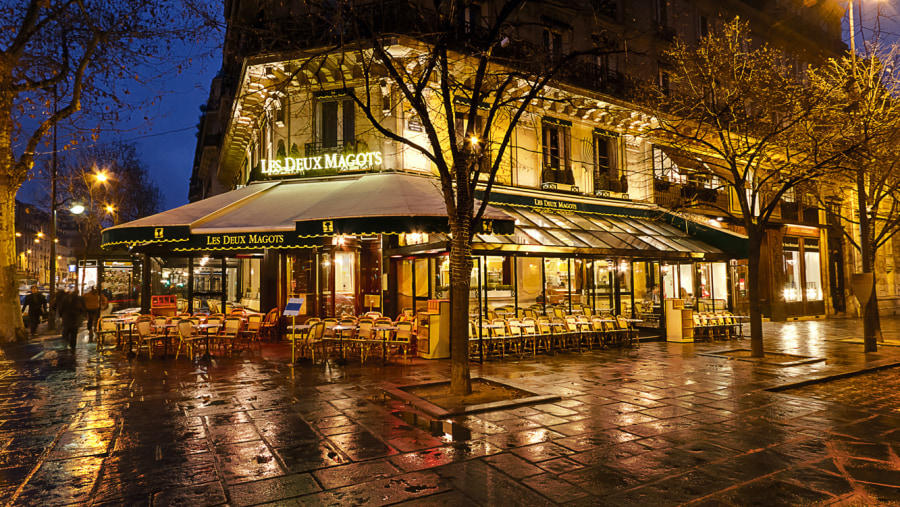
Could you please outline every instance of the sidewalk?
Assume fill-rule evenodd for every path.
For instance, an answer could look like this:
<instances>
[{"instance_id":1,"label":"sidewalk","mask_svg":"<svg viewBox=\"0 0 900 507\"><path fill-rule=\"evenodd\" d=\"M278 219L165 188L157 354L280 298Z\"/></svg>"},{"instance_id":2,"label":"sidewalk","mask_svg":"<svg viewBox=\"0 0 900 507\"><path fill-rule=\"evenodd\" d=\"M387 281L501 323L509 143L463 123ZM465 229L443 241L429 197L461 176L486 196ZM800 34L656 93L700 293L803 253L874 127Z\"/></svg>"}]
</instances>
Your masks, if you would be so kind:
<instances>
[{"instance_id":1,"label":"sidewalk","mask_svg":"<svg viewBox=\"0 0 900 507\"><path fill-rule=\"evenodd\" d=\"M556 403L481 414L455 420L473 432L470 440L454 441L446 435L434 435L407 423L410 408L383 395L383 386L449 379L449 362L418 360L407 363L290 366L289 346L269 343L259 351L203 363L143 356L129 361L117 350L99 354L83 333L74 356L65 351L58 336L47 335L0 351L0 504L25 505L376 505L859 505L888 504L900 498L900 368L891 368L775 393L767 388L900 363L900 346L882 346L877 353L863 354L862 345L841 341L861 336L861 323L851 319L764 324L767 351L825 357L825 362L785 367L701 355L728 349L749 348L749 340L708 344L643 343L639 349L583 352L472 364L472 373L563 399ZM883 318L887 338L896 339L900 318Z\"/></svg>"}]
</instances>

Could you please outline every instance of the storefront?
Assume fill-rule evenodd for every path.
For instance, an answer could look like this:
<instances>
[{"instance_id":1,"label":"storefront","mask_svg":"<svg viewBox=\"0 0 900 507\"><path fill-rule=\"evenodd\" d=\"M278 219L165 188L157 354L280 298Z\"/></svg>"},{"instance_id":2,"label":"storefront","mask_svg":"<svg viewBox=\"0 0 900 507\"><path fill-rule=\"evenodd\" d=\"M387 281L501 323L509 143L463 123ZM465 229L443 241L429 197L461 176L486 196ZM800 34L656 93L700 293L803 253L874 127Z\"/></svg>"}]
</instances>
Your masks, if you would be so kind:
<instances>
[{"instance_id":1,"label":"storefront","mask_svg":"<svg viewBox=\"0 0 900 507\"><path fill-rule=\"evenodd\" d=\"M139 220L110 228L103 231L103 247L126 245L135 253L145 254L143 300L150 302L150 295L178 295L179 309L185 312L223 312L238 305L260 311L283 306L288 297L304 298L303 312L310 316L338 316L344 313L358 314L367 309L385 309L386 292L389 282L383 270L385 248L399 244L399 238L449 232L443 197L436 181L431 177L399 173L369 173L356 175L261 182ZM501 212L489 207L480 226L504 235L513 233L513 220Z\"/></svg>"},{"instance_id":2,"label":"storefront","mask_svg":"<svg viewBox=\"0 0 900 507\"><path fill-rule=\"evenodd\" d=\"M495 189L490 204L516 221L514 235L477 234L472 248L476 258L471 280L470 315L474 318L490 318L506 313L524 315L532 312L552 315L557 308L567 312L587 311L593 314L623 314L641 320L640 326L650 332L663 326L662 303L665 298L683 298L686 306L702 311L733 310L739 290L735 259L746 258L746 238L722 229L687 221L655 206L587 198L574 200L518 189ZM428 299L447 297L449 284L448 238L442 235L430 235L386 251L397 286L396 310L423 308Z\"/></svg>"},{"instance_id":3,"label":"storefront","mask_svg":"<svg viewBox=\"0 0 900 507\"><path fill-rule=\"evenodd\" d=\"M427 300L448 298L450 281L448 224L440 191L431 177L397 173L373 173L353 176L259 183L104 231L104 245L126 243L147 256L145 295L177 294L182 311L225 311L238 305L259 311L283 306L289 297L303 298L306 316L357 315L373 308L393 317L406 309L417 311L427 306ZM568 199L545 192L504 187L495 191L473 244L475 262L471 282L470 313L478 319L501 314L552 313L557 310L630 315L650 330L663 325L663 299L676 297L700 311L732 309L736 288L730 261L746 256L746 238L723 229L692 222L652 205L588 197Z\"/></svg>"}]
</instances>

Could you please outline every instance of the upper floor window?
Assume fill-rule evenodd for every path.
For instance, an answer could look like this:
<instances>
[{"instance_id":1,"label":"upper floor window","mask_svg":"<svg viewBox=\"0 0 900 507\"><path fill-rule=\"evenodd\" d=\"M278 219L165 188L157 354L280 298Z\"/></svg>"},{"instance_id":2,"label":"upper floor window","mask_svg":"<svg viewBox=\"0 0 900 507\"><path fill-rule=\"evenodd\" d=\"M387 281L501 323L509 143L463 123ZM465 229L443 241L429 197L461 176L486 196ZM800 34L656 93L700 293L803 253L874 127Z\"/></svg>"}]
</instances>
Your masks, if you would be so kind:
<instances>
[{"instance_id":1,"label":"upper floor window","mask_svg":"<svg viewBox=\"0 0 900 507\"><path fill-rule=\"evenodd\" d=\"M595 131L593 136L594 154L594 191L605 191L621 189L618 171L618 137L614 134L601 131Z\"/></svg>"},{"instance_id":2,"label":"upper floor window","mask_svg":"<svg viewBox=\"0 0 900 507\"><path fill-rule=\"evenodd\" d=\"M336 148L355 144L355 106L352 99L344 97L335 98L321 99L318 104L319 114L319 121L318 138L323 148Z\"/></svg>"},{"instance_id":3,"label":"upper floor window","mask_svg":"<svg viewBox=\"0 0 900 507\"><path fill-rule=\"evenodd\" d=\"M654 18L658 25L663 26L669 26L668 13L668 9L667 0L654 0Z\"/></svg>"},{"instance_id":4,"label":"upper floor window","mask_svg":"<svg viewBox=\"0 0 900 507\"><path fill-rule=\"evenodd\" d=\"M703 15L699 15L697 19L697 36L698 40L705 38L709 35L709 22L707 16Z\"/></svg>"},{"instance_id":5,"label":"upper floor window","mask_svg":"<svg viewBox=\"0 0 900 507\"><path fill-rule=\"evenodd\" d=\"M477 4L461 7L458 13L459 30L461 34L472 34L480 27L481 13L481 5Z\"/></svg>"},{"instance_id":6,"label":"upper floor window","mask_svg":"<svg viewBox=\"0 0 900 507\"><path fill-rule=\"evenodd\" d=\"M557 29L545 27L543 31L542 48L549 54L555 57L563 55L563 33Z\"/></svg>"},{"instance_id":7,"label":"upper floor window","mask_svg":"<svg viewBox=\"0 0 900 507\"><path fill-rule=\"evenodd\" d=\"M542 183L551 183L574 184L574 176L570 166L570 138L571 122L545 117L542 126L542 137L543 159Z\"/></svg>"},{"instance_id":8,"label":"upper floor window","mask_svg":"<svg viewBox=\"0 0 900 507\"><path fill-rule=\"evenodd\" d=\"M617 15L617 0L592 0L592 4L594 11L598 14L611 19L616 19Z\"/></svg>"},{"instance_id":9,"label":"upper floor window","mask_svg":"<svg viewBox=\"0 0 900 507\"><path fill-rule=\"evenodd\" d=\"M661 65L663 64L658 64L658 87L662 93L667 94L670 92L670 79L669 72Z\"/></svg>"}]
</instances>

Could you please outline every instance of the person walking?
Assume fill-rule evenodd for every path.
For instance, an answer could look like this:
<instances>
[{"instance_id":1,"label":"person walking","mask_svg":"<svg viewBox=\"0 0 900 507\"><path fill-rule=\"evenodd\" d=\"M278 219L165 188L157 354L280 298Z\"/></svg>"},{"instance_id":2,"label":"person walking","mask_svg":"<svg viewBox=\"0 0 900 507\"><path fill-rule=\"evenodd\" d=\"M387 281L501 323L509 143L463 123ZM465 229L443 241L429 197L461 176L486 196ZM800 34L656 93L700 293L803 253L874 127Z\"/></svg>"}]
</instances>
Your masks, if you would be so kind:
<instances>
[{"instance_id":1,"label":"person walking","mask_svg":"<svg viewBox=\"0 0 900 507\"><path fill-rule=\"evenodd\" d=\"M101 310L105 309L108 303L107 299L104 294L103 295L95 285L83 297L86 310L87 320L87 326L89 334L89 340L93 340L93 336L96 323L100 315Z\"/></svg>"},{"instance_id":2,"label":"person walking","mask_svg":"<svg viewBox=\"0 0 900 507\"><path fill-rule=\"evenodd\" d=\"M61 295L57 305L57 310L61 326L63 342L68 344L70 349L74 352L76 347L77 335L79 329L84 315L86 311L85 307L84 300L74 289L72 292Z\"/></svg>"},{"instance_id":3,"label":"person walking","mask_svg":"<svg viewBox=\"0 0 900 507\"><path fill-rule=\"evenodd\" d=\"M26 296L23 302L22 312L28 307L28 318L31 336L34 337L37 333L37 328L43 316L46 312L47 301L44 295L38 291L38 285L31 285L31 293Z\"/></svg>"}]
</instances>

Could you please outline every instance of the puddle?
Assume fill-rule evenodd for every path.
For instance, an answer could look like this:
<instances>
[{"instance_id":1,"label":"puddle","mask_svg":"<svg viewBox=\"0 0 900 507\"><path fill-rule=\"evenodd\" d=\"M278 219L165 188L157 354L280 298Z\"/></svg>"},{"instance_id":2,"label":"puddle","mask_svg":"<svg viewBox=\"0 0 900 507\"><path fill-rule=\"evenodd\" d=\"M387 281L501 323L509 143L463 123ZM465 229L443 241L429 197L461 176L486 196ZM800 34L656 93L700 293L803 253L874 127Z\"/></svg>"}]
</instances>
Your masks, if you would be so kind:
<instances>
[{"instance_id":1,"label":"puddle","mask_svg":"<svg viewBox=\"0 0 900 507\"><path fill-rule=\"evenodd\" d=\"M405 411L396 411L391 414L412 426L428 432L434 436L444 438L456 442L466 441L471 439L471 431L467 428L460 424L450 420L441 420L433 419L415 412Z\"/></svg>"}]
</instances>

